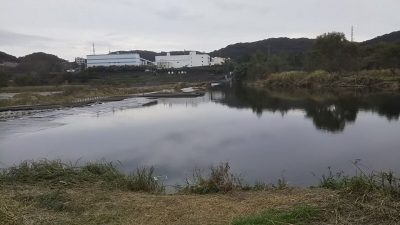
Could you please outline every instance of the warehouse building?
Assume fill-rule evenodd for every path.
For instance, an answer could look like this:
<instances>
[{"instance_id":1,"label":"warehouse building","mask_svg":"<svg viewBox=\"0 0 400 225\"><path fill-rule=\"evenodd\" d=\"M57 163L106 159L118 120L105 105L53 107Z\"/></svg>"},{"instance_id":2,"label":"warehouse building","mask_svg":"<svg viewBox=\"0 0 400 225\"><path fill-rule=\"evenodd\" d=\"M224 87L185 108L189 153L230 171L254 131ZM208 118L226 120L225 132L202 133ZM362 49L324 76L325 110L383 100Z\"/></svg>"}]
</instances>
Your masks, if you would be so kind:
<instances>
[{"instance_id":1,"label":"warehouse building","mask_svg":"<svg viewBox=\"0 0 400 225\"><path fill-rule=\"evenodd\" d=\"M191 52L187 55L172 55L169 53L166 54L166 56L156 56L155 59L156 64L158 68L175 68L192 67L209 66L210 64L210 56L206 54L197 54L195 51Z\"/></svg>"},{"instance_id":2,"label":"warehouse building","mask_svg":"<svg viewBox=\"0 0 400 225\"><path fill-rule=\"evenodd\" d=\"M138 66L154 64L150 61L145 59L140 58L140 55L137 53L118 53L116 54L103 54L91 55L87 55L87 68L91 67L102 66L106 67L113 66Z\"/></svg>"}]
</instances>

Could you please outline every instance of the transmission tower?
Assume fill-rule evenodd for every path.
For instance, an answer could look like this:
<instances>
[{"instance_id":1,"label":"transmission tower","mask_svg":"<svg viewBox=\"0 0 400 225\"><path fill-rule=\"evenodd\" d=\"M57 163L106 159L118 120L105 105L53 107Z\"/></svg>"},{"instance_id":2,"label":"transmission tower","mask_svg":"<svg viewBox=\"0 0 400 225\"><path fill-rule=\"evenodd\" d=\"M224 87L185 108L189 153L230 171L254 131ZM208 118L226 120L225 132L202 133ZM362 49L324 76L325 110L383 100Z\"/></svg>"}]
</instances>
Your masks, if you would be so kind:
<instances>
[{"instance_id":1,"label":"transmission tower","mask_svg":"<svg viewBox=\"0 0 400 225\"><path fill-rule=\"evenodd\" d=\"M354 26L351 26L351 42L354 42Z\"/></svg>"}]
</instances>

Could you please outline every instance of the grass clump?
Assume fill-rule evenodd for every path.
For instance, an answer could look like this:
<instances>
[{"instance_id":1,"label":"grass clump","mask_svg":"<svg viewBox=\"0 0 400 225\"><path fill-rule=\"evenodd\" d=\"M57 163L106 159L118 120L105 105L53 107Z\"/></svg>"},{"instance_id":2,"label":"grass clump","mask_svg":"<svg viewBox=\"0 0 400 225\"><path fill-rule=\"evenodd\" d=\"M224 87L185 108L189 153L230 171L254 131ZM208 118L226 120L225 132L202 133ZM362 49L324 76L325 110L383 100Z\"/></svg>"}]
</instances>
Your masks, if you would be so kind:
<instances>
[{"instance_id":1,"label":"grass clump","mask_svg":"<svg viewBox=\"0 0 400 225\"><path fill-rule=\"evenodd\" d=\"M146 192L159 193L164 192L165 188L165 186L161 183L157 179L154 174L154 168L152 167L148 168L144 167L136 169L136 172L126 177L126 185L128 190L135 191L141 191Z\"/></svg>"},{"instance_id":2,"label":"grass clump","mask_svg":"<svg viewBox=\"0 0 400 225\"><path fill-rule=\"evenodd\" d=\"M268 210L262 213L251 216L242 217L233 220L232 225L268 225L287 224L300 225L305 224L303 225L309 224L318 216L318 211L315 207L307 206L300 206L295 208L291 210L278 210L274 209Z\"/></svg>"},{"instance_id":3,"label":"grass clump","mask_svg":"<svg viewBox=\"0 0 400 225\"><path fill-rule=\"evenodd\" d=\"M366 197L370 196L372 194L377 193L397 199L400 199L400 180L392 171L375 173L377 172L365 173L358 165L359 161L355 161L354 164L357 169L355 176L346 175L342 172L333 173L331 169L332 168L328 168L329 172L327 175L323 175L320 181L319 187L335 190L338 190L351 195Z\"/></svg>"},{"instance_id":4,"label":"grass clump","mask_svg":"<svg viewBox=\"0 0 400 225\"><path fill-rule=\"evenodd\" d=\"M79 167L72 164L67 164L57 160L42 160L38 161L27 161L20 163L20 164L0 171L0 184L7 185L25 184L32 185L38 185L56 187L89 185L93 185L94 184L105 188L131 190L132 191L157 192L162 192L164 189L164 185L154 178L154 168L145 168L137 169L134 173L127 175L119 171L117 167L114 163L106 162L91 162Z\"/></svg>"},{"instance_id":5,"label":"grass clump","mask_svg":"<svg viewBox=\"0 0 400 225\"><path fill-rule=\"evenodd\" d=\"M180 192L187 193L205 194L214 193L226 193L236 189L241 189L243 185L242 186L240 178L236 176L231 172L230 168L229 163L222 163L217 166L210 166L210 172L208 175L204 176L201 171L195 170L191 179L187 178L185 186L180 188Z\"/></svg>"}]
</instances>

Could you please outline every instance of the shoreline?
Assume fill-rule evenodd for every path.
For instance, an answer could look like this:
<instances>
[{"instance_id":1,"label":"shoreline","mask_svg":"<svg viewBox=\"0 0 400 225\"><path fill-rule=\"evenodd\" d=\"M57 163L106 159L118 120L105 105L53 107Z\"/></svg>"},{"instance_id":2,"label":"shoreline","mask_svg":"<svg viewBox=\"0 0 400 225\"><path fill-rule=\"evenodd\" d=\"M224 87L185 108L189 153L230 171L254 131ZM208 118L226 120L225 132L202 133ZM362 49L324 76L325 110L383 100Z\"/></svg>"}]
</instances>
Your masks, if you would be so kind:
<instances>
[{"instance_id":1,"label":"shoreline","mask_svg":"<svg viewBox=\"0 0 400 225\"><path fill-rule=\"evenodd\" d=\"M322 178L320 185L306 188L290 187L282 183L272 186L259 184L252 186L232 186L232 190L226 188L233 184L229 181L232 174L224 169L224 164L213 167L216 174L203 177L204 179L188 189L172 194L166 194L156 179L153 179L153 168L140 168L130 175L123 175L109 162L90 163L80 167L58 161L36 161L24 162L19 165L2 170L0 174L0 218L4 219L2 224L146 224L154 225L169 224L230 224L234 225L249 224L270 224L268 223L250 223L261 218L267 221L273 218L278 224L313 224L397 224L400 220L400 192L398 187L388 185L385 189L377 184L369 184L369 177L362 175L351 177L336 177L336 175L328 175ZM292 214L298 215L291 219ZM214 185L219 189L213 189Z\"/></svg>"},{"instance_id":2,"label":"shoreline","mask_svg":"<svg viewBox=\"0 0 400 225\"><path fill-rule=\"evenodd\" d=\"M270 74L255 80L249 80L244 82L246 86L260 88L300 88L313 90L328 89L336 90L339 89L354 89L367 90L367 89L379 91L400 91L400 72L393 73L389 71L384 70L382 71L362 71L355 73L331 73L323 71L306 72L302 71L293 71Z\"/></svg>"},{"instance_id":3,"label":"shoreline","mask_svg":"<svg viewBox=\"0 0 400 225\"><path fill-rule=\"evenodd\" d=\"M204 96L204 92L184 93L179 92L169 93L165 93L159 92L161 93L149 93L137 94L121 96L99 97L95 97L89 98L79 101L79 100L71 103L53 104L26 105L21 105L5 107L0 107L0 112L14 111L37 110L54 109L67 108L87 106L93 104L98 103L102 103L120 101L131 98L147 98L151 99L156 98L188 98L199 97ZM147 106L153 105L157 103L157 100L153 100L149 102L141 105L142 107Z\"/></svg>"}]
</instances>

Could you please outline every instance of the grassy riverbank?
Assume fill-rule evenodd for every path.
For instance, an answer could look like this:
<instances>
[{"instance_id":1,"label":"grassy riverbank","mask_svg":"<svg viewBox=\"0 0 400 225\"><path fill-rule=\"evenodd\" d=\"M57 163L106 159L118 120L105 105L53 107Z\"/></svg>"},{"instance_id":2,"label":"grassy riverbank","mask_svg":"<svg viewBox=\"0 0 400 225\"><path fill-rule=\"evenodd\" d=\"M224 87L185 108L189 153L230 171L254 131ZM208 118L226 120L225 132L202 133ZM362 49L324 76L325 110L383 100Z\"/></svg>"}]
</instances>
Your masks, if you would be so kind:
<instances>
[{"instance_id":1,"label":"grassy riverbank","mask_svg":"<svg viewBox=\"0 0 400 225\"><path fill-rule=\"evenodd\" d=\"M400 195L398 179L391 173L368 175L361 174L354 177L343 176L342 174L331 173L321 178L320 187L310 188L290 188L282 182L277 185L258 184L249 186L242 183L231 173L226 163L212 168L208 174L198 175L174 194L165 194L163 184L153 179L154 170L150 168L141 168L128 175L119 172L112 163L90 163L80 167L55 161L41 161L39 162L28 162L3 170L0 176L0 224L235 224L239 225L246 224L396 224L400 222Z\"/></svg>"},{"instance_id":2,"label":"grassy riverbank","mask_svg":"<svg viewBox=\"0 0 400 225\"><path fill-rule=\"evenodd\" d=\"M329 73L324 71L306 72L297 71L277 73L267 75L257 80L247 82L248 86L261 87L287 87L316 88L368 88L380 90L387 90L396 91L400 90L400 71L384 70L369 70L367 71L340 73Z\"/></svg>"},{"instance_id":3,"label":"grassy riverbank","mask_svg":"<svg viewBox=\"0 0 400 225\"><path fill-rule=\"evenodd\" d=\"M95 97L105 97L122 96L134 94L153 92L167 90L180 92L180 89L191 86L195 87L204 88L207 83L177 83L175 84L163 84L151 86L135 87L130 87L105 85L99 86L76 85L54 86L43 86L21 87L9 87L0 89L0 93L17 93L12 98L0 100L0 107L4 107L26 105L60 104L59 105L71 103L78 100L82 100ZM52 92L54 93L44 94L47 92Z\"/></svg>"}]
</instances>

